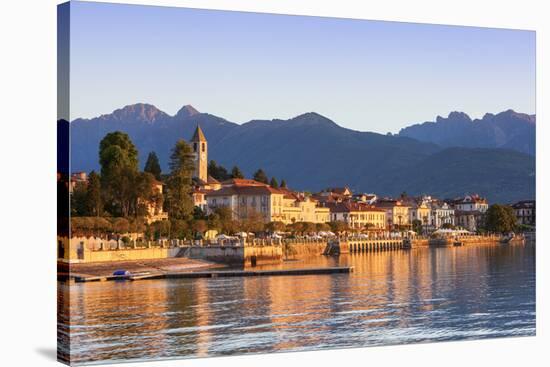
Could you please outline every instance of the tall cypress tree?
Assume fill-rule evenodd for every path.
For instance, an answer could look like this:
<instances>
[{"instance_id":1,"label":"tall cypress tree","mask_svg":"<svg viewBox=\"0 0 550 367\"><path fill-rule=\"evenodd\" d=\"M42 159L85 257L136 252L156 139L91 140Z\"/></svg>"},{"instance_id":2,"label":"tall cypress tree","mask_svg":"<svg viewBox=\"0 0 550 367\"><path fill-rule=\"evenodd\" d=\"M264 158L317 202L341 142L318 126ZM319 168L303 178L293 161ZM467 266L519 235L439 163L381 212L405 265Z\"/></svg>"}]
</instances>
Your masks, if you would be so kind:
<instances>
[{"instance_id":1,"label":"tall cypress tree","mask_svg":"<svg viewBox=\"0 0 550 367\"><path fill-rule=\"evenodd\" d=\"M263 182L262 183L268 184L269 180L267 176L263 170L262 169L258 169L254 174L253 179L259 182Z\"/></svg>"},{"instance_id":2,"label":"tall cypress tree","mask_svg":"<svg viewBox=\"0 0 550 367\"><path fill-rule=\"evenodd\" d=\"M270 186L273 188L278 189L279 187L279 185L275 177L272 177L271 181L270 182Z\"/></svg>"},{"instance_id":3,"label":"tall cypress tree","mask_svg":"<svg viewBox=\"0 0 550 367\"><path fill-rule=\"evenodd\" d=\"M144 172L148 172L152 174L155 178L155 179L160 180L161 178L161 173L162 173L159 161L157 156L155 152L153 151L149 153L144 169Z\"/></svg>"},{"instance_id":4,"label":"tall cypress tree","mask_svg":"<svg viewBox=\"0 0 550 367\"><path fill-rule=\"evenodd\" d=\"M103 209L103 204L101 194L101 184L100 177L95 171L91 171L88 177L88 182L86 195L87 209L90 215L97 216L102 215Z\"/></svg>"},{"instance_id":5,"label":"tall cypress tree","mask_svg":"<svg viewBox=\"0 0 550 367\"><path fill-rule=\"evenodd\" d=\"M242 172L239 168L240 167L234 166L231 171L231 178L238 179L242 179L244 178L244 174Z\"/></svg>"},{"instance_id":6,"label":"tall cypress tree","mask_svg":"<svg viewBox=\"0 0 550 367\"><path fill-rule=\"evenodd\" d=\"M167 181L167 191L168 213L172 219L180 219L185 220L191 217L193 210L193 202L191 194L192 190L192 177L194 170L194 157L191 147L183 140L179 140L173 148L169 164L171 171Z\"/></svg>"}]
</instances>

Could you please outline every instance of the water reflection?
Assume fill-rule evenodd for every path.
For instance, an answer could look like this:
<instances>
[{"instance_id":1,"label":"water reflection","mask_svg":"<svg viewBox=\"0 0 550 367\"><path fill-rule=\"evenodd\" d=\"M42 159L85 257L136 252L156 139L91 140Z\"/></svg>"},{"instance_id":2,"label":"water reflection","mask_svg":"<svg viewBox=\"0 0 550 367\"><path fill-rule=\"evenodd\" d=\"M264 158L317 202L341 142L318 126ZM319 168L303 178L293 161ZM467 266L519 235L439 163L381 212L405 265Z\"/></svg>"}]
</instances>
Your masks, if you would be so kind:
<instances>
[{"instance_id":1,"label":"water reflection","mask_svg":"<svg viewBox=\"0 0 550 367\"><path fill-rule=\"evenodd\" d=\"M162 280L90 283L67 286L60 282L60 311L70 311L71 353L74 362L216 355L404 343L535 334L535 246L487 245L473 247L402 250L327 257L311 257L270 267L308 267L330 265L353 265L356 271L351 274L308 276Z\"/></svg>"}]
</instances>

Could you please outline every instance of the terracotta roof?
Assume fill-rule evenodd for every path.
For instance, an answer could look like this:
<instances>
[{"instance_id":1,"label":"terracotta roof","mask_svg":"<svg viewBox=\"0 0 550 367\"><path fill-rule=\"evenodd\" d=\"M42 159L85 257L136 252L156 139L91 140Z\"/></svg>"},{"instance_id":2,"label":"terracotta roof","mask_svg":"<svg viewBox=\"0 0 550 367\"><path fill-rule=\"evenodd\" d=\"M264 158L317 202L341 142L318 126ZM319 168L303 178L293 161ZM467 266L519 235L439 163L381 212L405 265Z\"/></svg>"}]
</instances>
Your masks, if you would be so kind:
<instances>
[{"instance_id":1,"label":"terracotta roof","mask_svg":"<svg viewBox=\"0 0 550 367\"><path fill-rule=\"evenodd\" d=\"M219 184L220 182L216 179L214 178L210 175L208 175L207 178L207 183L210 184Z\"/></svg>"},{"instance_id":2,"label":"terracotta roof","mask_svg":"<svg viewBox=\"0 0 550 367\"><path fill-rule=\"evenodd\" d=\"M316 200L320 202L326 203L337 202L343 201L346 197L342 195L333 193L329 193L321 194L323 193L318 193L311 196Z\"/></svg>"},{"instance_id":3,"label":"terracotta roof","mask_svg":"<svg viewBox=\"0 0 550 367\"><path fill-rule=\"evenodd\" d=\"M528 209L535 208L536 204L536 201L534 200L525 200L514 203L512 206L515 209L520 209L524 208Z\"/></svg>"},{"instance_id":4,"label":"terracotta roof","mask_svg":"<svg viewBox=\"0 0 550 367\"><path fill-rule=\"evenodd\" d=\"M342 195L343 194L347 191L351 192L351 190L347 187L335 187L333 188L328 188L324 191L329 192L330 192Z\"/></svg>"},{"instance_id":5,"label":"terracotta roof","mask_svg":"<svg viewBox=\"0 0 550 367\"><path fill-rule=\"evenodd\" d=\"M465 203L469 204L470 203L478 203L487 204L487 200L484 198L476 194L471 194L473 195L466 195L465 197L456 199L454 201L455 204L460 204Z\"/></svg>"},{"instance_id":6,"label":"terracotta roof","mask_svg":"<svg viewBox=\"0 0 550 367\"><path fill-rule=\"evenodd\" d=\"M193 184L196 185L205 185L206 183L205 181L196 176L193 176L192 179Z\"/></svg>"},{"instance_id":7,"label":"terracotta roof","mask_svg":"<svg viewBox=\"0 0 550 367\"><path fill-rule=\"evenodd\" d=\"M407 205L403 205L403 203L397 200L388 200L384 199L386 200L380 200L375 203L375 206L378 207L383 207L387 208L397 206L404 207L408 207Z\"/></svg>"},{"instance_id":8,"label":"terracotta roof","mask_svg":"<svg viewBox=\"0 0 550 367\"><path fill-rule=\"evenodd\" d=\"M201 188L194 188L193 190L193 194L199 193L203 194L207 194L216 190L209 190Z\"/></svg>"},{"instance_id":9,"label":"terracotta roof","mask_svg":"<svg viewBox=\"0 0 550 367\"><path fill-rule=\"evenodd\" d=\"M385 213L385 209L381 209L361 203L351 202L340 202L338 203L326 203L326 207L330 209L331 212L376 212Z\"/></svg>"},{"instance_id":10,"label":"terracotta roof","mask_svg":"<svg viewBox=\"0 0 550 367\"><path fill-rule=\"evenodd\" d=\"M250 179L243 179L231 178L233 179L226 180L221 183L224 185L228 185L247 186L270 186L266 184L261 182Z\"/></svg>"},{"instance_id":11,"label":"terracotta roof","mask_svg":"<svg viewBox=\"0 0 550 367\"><path fill-rule=\"evenodd\" d=\"M266 195L277 194L284 195L284 193L267 185L259 186L254 185L250 186L234 185L230 186L224 187L219 190L215 190L208 193L207 196L221 196L244 195Z\"/></svg>"},{"instance_id":12,"label":"terracotta roof","mask_svg":"<svg viewBox=\"0 0 550 367\"><path fill-rule=\"evenodd\" d=\"M206 142L206 139L203 132L199 125L197 125L196 129L193 136L191 140L193 142Z\"/></svg>"}]
</instances>

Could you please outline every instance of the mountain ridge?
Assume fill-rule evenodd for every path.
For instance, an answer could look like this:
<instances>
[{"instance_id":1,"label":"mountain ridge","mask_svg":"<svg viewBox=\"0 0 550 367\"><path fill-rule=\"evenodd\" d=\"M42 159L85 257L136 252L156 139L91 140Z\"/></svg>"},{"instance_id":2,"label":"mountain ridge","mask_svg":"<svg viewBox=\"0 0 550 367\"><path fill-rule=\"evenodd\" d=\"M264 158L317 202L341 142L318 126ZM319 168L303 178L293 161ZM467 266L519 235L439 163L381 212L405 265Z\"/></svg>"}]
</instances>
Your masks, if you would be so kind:
<instances>
[{"instance_id":1,"label":"mountain ridge","mask_svg":"<svg viewBox=\"0 0 550 367\"><path fill-rule=\"evenodd\" d=\"M159 157L162 168L166 172L170 150L178 139L190 139L197 125L203 129L209 144L209 157L230 169L234 165L238 165L248 177L257 169L262 168L271 176L285 179L294 189L315 191L331 186L347 185L356 191L376 192L382 195L397 195L404 190L411 194L421 191L422 185L429 186L429 182L422 182L421 177L430 177L430 170L444 170L446 162L456 162L464 175L468 164L472 165L471 174L484 178L478 181L466 182L463 188L453 186L452 182L440 181L441 190L434 190L431 194L448 193L442 188L451 186L457 195L475 191L494 199L509 201L515 199L531 198L532 192L529 187L534 185L534 177L527 174L524 167L534 168L532 157L518 152L510 152L503 148L501 153L514 160L515 165L509 166L499 159L499 151L491 151L489 166L497 168L491 171L496 175L495 182L502 184L501 176L511 180L510 188L503 191L491 186L491 180L476 167L475 159L485 160L482 153L473 154L467 147L463 158L437 144L399 135L389 136L371 132L358 131L341 127L335 122L315 112L308 112L289 119L252 120L240 125L211 114L200 112L190 105L185 105L173 117L149 105L141 105L133 108L128 107L125 113L108 114L92 119L76 119L71 122L72 167L76 170L88 171L99 168L98 159L98 142L109 132L119 130L128 133L139 150L139 160L142 166L149 151L155 151ZM431 167L427 163L431 158L435 166Z\"/></svg>"},{"instance_id":2,"label":"mountain ridge","mask_svg":"<svg viewBox=\"0 0 550 367\"><path fill-rule=\"evenodd\" d=\"M532 155L536 152L535 140L536 128L536 116L517 112L511 109L496 114L487 113L480 119L471 119L466 113L453 111L446 117L437 116L435 120L411 125L401 129L397 135L410 137L422 141L435 143L443 147L459 146L463 147L508 148Z\"/></svg>"}]
</instances>

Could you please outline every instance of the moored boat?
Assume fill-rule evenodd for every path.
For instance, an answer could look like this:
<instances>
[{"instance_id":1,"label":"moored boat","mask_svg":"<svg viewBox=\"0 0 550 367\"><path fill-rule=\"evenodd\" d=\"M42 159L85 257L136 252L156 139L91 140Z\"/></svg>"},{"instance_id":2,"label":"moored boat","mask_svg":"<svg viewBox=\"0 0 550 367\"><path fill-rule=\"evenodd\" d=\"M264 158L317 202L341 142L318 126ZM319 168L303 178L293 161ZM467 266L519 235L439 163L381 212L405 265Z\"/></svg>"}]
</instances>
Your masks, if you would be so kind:
<instances>
[{"instance_id":1,"label":"moored boat","mask_svg":"<svg viewBox=\"0 0 550 367\"><path fill-rule=\"evenodd\" d=\"M499 241L501 244L505 244L518 243L523 244L525 241L525 237L521 234L516 234L512 232L502 236Z\"/></svg>"}]
</instances>

